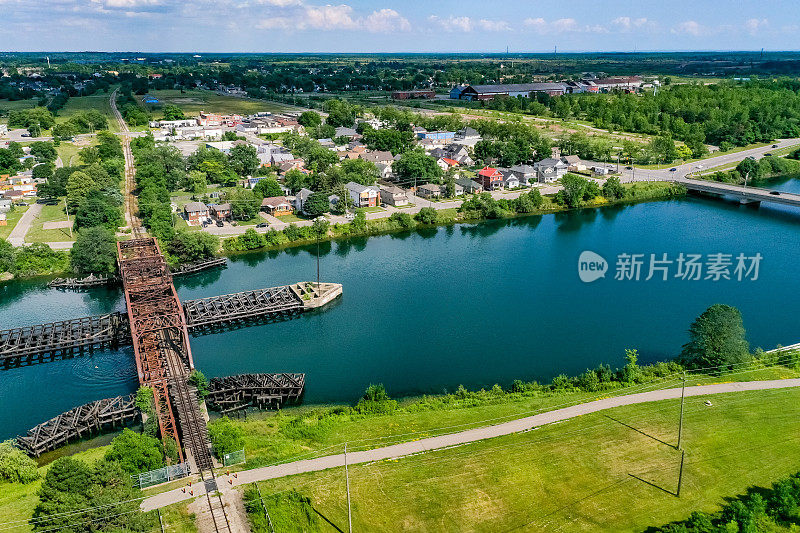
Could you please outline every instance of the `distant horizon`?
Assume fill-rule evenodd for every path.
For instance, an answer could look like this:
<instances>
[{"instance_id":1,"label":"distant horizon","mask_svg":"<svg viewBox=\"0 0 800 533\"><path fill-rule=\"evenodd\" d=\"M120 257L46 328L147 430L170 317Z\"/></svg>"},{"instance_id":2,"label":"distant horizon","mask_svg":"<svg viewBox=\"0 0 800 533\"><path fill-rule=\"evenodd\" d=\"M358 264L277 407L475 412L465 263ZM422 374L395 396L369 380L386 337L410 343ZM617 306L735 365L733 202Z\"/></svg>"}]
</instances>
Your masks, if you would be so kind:
<instances>
[{"instance_id":1,"label":"distant horizon","mask_svg":"<svg viewBox=\"0 0 800 533\"><path fill-rule=\"evenodd\" d=\"M427 55L552 55L621 54L633 55L638 54L661 54L719 53L740 54L793 54L800 53L800 49L764 49L663 49L641 50L592 50L524 51L505 50L499 51L381 51L248 51L216 51L204 50L170 51L121 50L0 50L0 54L137 54L160 55L275 55Z\"/></svg>"},{"instance_id":2,"label":"distant horizon","mask_svg":"<svg viewBox=\"0 0 800 533\"><path fill-rule=\"evenodd\" d=\"M486 53L487 49L502 52L507 46L522 53L547 53L556 47L565 53L656 52L800 50L800 10L790 0L772 0L767 8L758 0L739 0L735 6L723 0L674 0L670 3L624 0L575 0L566 6L527 0L496 2L465 0L433 3L426 0L344 0L328 3L317 0L36 0L0 0L4 9L4 30L0 36L0 50L37 53L42 50L144 51L164 54L160 50L188 51L193 50L223 50L219 53Z\"/></svg>"}]
</instances>

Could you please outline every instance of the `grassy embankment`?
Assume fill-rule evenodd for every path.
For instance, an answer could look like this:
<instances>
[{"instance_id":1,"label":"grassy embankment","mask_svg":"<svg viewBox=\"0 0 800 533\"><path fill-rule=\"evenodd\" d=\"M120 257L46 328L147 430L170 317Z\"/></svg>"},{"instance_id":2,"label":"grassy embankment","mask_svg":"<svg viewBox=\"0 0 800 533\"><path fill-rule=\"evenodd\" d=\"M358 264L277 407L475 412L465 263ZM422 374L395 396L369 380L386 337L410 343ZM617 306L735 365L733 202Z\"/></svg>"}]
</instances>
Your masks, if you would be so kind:
<instances>
[{"instance_id":1,"label":"grassy embankment","mask_svg":"<svg viewBox=\"0 0 800 533\"><path fill-rule=\"evenodd\" d=\"M794 415L800 396L798 388L687 398L682 441L686 453L681 498L675 496L681 454L675 449L680 400L670 400L611 409L530 431L402 459L352 466L349 471L354 531L424 530L429 531L545 531L639 531L683 518L694 510L715 511L727 496L737 495L753 485L764 486L800 468L800 420ZM258 483L263 494L272 498L275 511L285 515L297 503L277 500L276 496L295 489L309 498L314 510L344 531L347 526L347 508L343 468ZM319 531L334 530L318 518Z\"/></svg>"},{"instance_id":2,"label":"grassy embankment","mask_svg":"<svg viewBox=\"0 0 800 533\"><path fill-rule=\"evenodd\" d=\"M26 235L26 242L66 242L75 240L75 234L70 235L70 227L47 229L44 228L45 224L58 222L66 224L68 221L65 209L65 201L62 197L57 204L49 204L43 205L41 213L35 219ZM74 222L74 217L70 217L69 221Z\"/></svg>"},{"instance_id":3,"label":"grassy embankment","mask_svg":"<svg viewBox=\"0 0 800 533\"><path fill-rule=\"evenodd\" d=\"M661 200L683 196L686 192L667 182L639 182L623 184L629 194L622 200L610 201L601 196L585 203L581 208L593 208ZM316 243L316 237L311 232L309 227L302 227L287 235L287 230L271 231L261 237L262 241L258 247L243 247L241 237L233 237L223 240L223 252L228 253L257 250L273 250ZM405 224L389 218L366 220L366 227L362 229L355 228L350 224L333 224L327 236L328 240L362 236L374 236L419 229L429 228L432 226L419 224L411 220ZM474 223L486 220L475 213L467 214L461 213L455 208L437 210L436 225L450 225L464 222ZM538 209L529 213L518 213L508 212L503 218L513 218L524 216L543 215L566 211L571 208L558 205L552 196L545 196L543 205ZM292 221L285 217L281 217L283 221Z\"/></svg>"}]
</instances>

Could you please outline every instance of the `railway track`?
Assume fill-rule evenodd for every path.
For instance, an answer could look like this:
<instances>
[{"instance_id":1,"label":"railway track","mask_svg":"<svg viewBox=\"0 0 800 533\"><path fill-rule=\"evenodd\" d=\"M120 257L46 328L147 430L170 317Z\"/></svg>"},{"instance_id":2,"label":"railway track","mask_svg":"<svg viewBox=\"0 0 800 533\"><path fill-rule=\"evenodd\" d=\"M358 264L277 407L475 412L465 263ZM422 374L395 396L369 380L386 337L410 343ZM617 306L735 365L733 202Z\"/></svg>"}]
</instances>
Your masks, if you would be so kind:
<instances>
[{"instance_id":1,"label":"railway track","mask_svg":"<svg viewBox=\"0 0 800 533\"><path fill-rule=\"evenodd\" d=\"M228 516L223 503L220 492L218 491L217 482L211 469L211 478L207 480L201 470L201 477L206 488L206 498L216 533L233 533Z\"/></svg>"},{"instance_id":2,"label":"railway track","mask_svg":"<svg viewBox=\"0 0 800 533\"><path fill-rule=\"evenodd\" d=\"M125 174L126 192L125 196L126 214L126 219L131 227L132 234L133 238L140 238L145 236L146 232L140 220L137 215L138 209L134 192L136 187L134 159L130 145L130 131L125 121L117 107L116 102L118 88L111 93L110 100L110 105L113 113L118 123L122 135L120 135L125 163Z\"/></svg>"}]
</instances>

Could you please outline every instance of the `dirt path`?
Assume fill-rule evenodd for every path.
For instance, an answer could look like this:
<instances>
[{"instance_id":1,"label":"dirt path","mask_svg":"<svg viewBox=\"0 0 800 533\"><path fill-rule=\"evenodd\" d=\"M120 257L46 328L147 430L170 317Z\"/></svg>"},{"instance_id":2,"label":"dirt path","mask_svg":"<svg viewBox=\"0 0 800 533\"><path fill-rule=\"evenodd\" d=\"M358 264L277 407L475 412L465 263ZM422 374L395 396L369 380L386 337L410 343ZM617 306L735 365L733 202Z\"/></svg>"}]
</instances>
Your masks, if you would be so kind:
<instances>
[{"instance_id":1,"label":"dirt path","mask_svg":"<svg viewBox=\"0 0 800 533\"><path fill-rule=\"evenodd\" d=\"M30 206L22 216L8 236L7 240L14 246L22 246L25 242L25 237L32 225L34 221L40 214L44 205L36 203Z\"/></svg>"},{"instance_id":2,"label":"dirt path","mask_svg":"<svg viewBox=\"0 0 800 533\"><path fill-rule=\"evenodd\" d=\"M677 398L681 397L681 388L671 388L607 398L571 406L499 424L362 451L347 454L348 464L357 464L397 458L516 433L540 426L570 419L579 416L617 407ZM264 467L238 473L236 478L222 475L217 478L220 486L228 489L240 485L297 474L344 466L345 454L338 454ZM742 382L686 387L685 392L687 397L746 391L776 389L800 386L800 378L779 380ZM190 497L178 488L146 499L142 502L142 509L147 511L182 501Z\"/></svg>"}]
</instances>

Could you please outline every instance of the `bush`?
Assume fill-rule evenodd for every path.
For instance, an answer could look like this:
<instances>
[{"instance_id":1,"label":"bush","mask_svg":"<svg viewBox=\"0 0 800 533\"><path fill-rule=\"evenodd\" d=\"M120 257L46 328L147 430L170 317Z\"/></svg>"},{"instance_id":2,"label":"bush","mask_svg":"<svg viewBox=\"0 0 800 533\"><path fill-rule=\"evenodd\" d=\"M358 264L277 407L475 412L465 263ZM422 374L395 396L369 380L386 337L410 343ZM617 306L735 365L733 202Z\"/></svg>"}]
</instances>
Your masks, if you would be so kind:
<instances>
[{"instance_id":1,"label":"bush","mask_svg":"<svg viewBox=\"0 0 800 533\"><path fill-rule=\"evenodd\" d=\"M364 394L355 407L356 411L361 414L383 414L390 413L396 410L397 406L397 401L390 399L383 384L371 384L366 390Z\"/></svg>"},{"instance_id":2,"label":"bush","mask_svg":"<svg viewBox=\"0 0 800 533\"><path fill-rule=\"evenodd\" d=\"M17 482L26 484L38 479L39 475L36 462L25 454L24 452L16 447L14 440L8 440L0 443L0 478L8 482Z\"/></svg>"},{"instance_id":3,"label":"bush","mask_svg":"<svg viewBox=\"0 0 800 533\"><path fill-rule=\"evenodd\" d=\"M95 274L115 274L117 267L117 259L116 240L114 234L108 229L99 226L84 229L79 232L75 243L72 248L70 256L70 263L73 270L80 275Z\"/></svg>"},{"instance_id":4,"label":"bush","mask_svg":"<svg viewBox=\"0 0 800 533\"><path fill-rule=\"evenodd\" d=\"M130 474L134 474L158 469L164 465L163 451L161 442L152 436L137 433L126 428L123 432L112 440L111 449L106 452L105 460L118 462L123 469Z\"/></svg>"},{"instance_id":5,"label":"bush","mask_svg":"<svg viewBox=\"0 0 800 533\"><path fill-rule=\"evenodd\" d=\"M389 221L394 224L398 227L404 229L409 229L413 227L414 223L411 217L408 213L395 212L389 217Z\"/></svg>"},{"instance_id":6,"label":"bush","mask_svg":"<svg viewBox=\"0 0 800 533\"><path fill-rule=\"evenodd\" d=\"M193 370L189 377L188 382L197 388L198 394L199 399L203 400L208 396L209 392L208 385L208 381L204 374L198 370Z\"/></svg>"},{"instance_id":7,"label":"bush","mask_svg":"<svg viewBox=\"0 0 800 533\"><path fill-rule=\"evenodd\" d=\"M243 449L244 445L243 430L226 416L211 422L208 426L209 434L215 453L218 458L222 458L226 454Z\"/></svg>"},{"instance_id":8,"label":"bush","mask_svg":"<svg viewBox=\"0 0 800 533\"><path fill-rule=\"evenodd\" d=\"M436 224L438 216L437 210L431 207L423 207L414 217L415 220L421 224L430 225Z\"/></svg>"}]
</instances>

